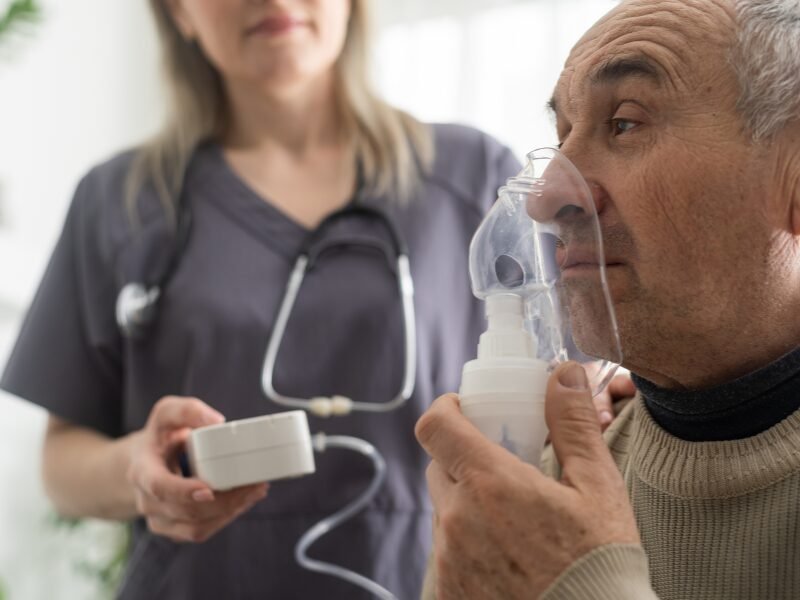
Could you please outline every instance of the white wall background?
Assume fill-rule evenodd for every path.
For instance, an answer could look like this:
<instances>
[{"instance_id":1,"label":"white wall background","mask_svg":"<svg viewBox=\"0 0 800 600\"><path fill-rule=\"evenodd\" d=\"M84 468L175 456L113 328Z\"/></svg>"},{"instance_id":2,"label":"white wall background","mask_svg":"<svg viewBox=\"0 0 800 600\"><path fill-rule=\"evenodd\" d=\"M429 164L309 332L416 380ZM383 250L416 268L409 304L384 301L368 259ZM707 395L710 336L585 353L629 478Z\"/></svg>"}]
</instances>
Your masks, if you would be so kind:
<instances>
[{"instance_id":1,"label":"white wall background","mask_svg":"<svg viewBox=\"0 0 800 600\"><path fill-rule=\"evenodd\" d=\"M163 114L155 40L143 0L43 0L47 17L30 38L21 40L0 52L0 369L4 363L23 314L43 270L76 183L91 166L123 148L131 146L157 129ZM511 146L520 157L533 148L554 143L554 131L544 108L568 51L584 30L615 4L613 0L378 0L379 39L374 57L376 82L389 100L425 120L462 122L484 129ZM74 534L56 529L47 520L49 509L38 479L38 455L45 413L0 391L0 577L8 589L8 600L90 599L102 596L91 579L81 576L74 564L104 553L114 542L115 531L95 524ZM0 0L1 12L10 0Z\"/></svg>"}]
</instances>

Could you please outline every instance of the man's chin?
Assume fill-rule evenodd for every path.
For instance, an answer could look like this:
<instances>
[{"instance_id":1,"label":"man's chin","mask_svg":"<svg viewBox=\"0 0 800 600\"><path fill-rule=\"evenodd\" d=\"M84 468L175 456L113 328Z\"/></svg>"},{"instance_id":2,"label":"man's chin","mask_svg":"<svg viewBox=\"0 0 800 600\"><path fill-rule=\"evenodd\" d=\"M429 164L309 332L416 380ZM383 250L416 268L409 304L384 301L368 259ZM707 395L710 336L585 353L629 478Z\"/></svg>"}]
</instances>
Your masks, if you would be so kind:
<instances>
[{"instance_id":1,"label":"man's chin","mask_svg":"<svg viewBox=\"0 0 800 600\"><path fill-rule=\"evenodd\" d=\"M573 276L563 277L559 283L561 305L568 310L573 339L578 349L586 355L616 362L621 360L616 321L620 316L620 310L630 298L635 286L633 272L629 265L617 263L608 266L605 270L605 287L599 269L591 276L577 273Z\"/></svg>"}]
</instances>

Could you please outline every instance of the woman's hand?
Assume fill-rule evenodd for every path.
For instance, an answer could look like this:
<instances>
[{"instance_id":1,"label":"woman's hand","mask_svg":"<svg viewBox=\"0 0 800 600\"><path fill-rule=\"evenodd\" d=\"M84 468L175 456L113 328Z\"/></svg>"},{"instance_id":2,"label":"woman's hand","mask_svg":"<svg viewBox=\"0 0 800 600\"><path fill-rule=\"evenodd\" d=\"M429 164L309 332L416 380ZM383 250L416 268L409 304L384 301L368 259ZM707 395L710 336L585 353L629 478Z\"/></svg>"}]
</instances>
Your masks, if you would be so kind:
<instances>
[{"instance_id":1,"label":"woman's hand","mask_svg":"<svg viewBox=\"0 0 800 600\"><path fill-rule=\"evenodd\" d=\"M628 398L632 398L636 392L636 387L628 374L621 374L616 376L610 381L605 390L593 398L593 400L599 419L602 431L605 431L612 422L619 411L615 411L614 404Z\"/></svg>"},{"instance_id":2,"label":"woman's hand","mask_svg":"<svg viewBox=\"0 0 800 600\"><path fill-rule=\"evenodd\" d=\"M199 479L182 477L179 464L179 456L192 429L224 422L224 417L199 399L173 396L163 397L153 408L145 427L135 435L131 451L127 479L133 485L137 510L146 520L149 528L152 532L177 541L204 542L266 496L268 484L257 484L223 492L215 492Z\"/></svg>"}]
</instances>

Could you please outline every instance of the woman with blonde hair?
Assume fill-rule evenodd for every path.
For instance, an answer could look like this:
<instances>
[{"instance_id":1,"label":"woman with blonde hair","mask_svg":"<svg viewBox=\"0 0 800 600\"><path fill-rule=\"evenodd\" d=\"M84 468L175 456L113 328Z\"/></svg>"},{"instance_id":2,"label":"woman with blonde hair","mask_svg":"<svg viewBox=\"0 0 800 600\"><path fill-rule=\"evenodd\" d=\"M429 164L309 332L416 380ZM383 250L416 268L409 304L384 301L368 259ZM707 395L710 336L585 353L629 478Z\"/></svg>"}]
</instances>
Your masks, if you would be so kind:
<instances>
[{"instance_id":1,"label":"woman with blonde hair","mask_svg":"<svg viewBox=\"0 0 800 600\"><path fill-rule=\"evenodd\" d=\"M2 388L45 407L51 413L42 457L45 489L62 515L134 521L131 557L119 598L369 598L347 582L302 570L293 559L294 543L315 522L345 505L371 482L371 466L360 457L332 451L318 457L316 475L290 481L260 484L219 492L179 472L179 454L192 427L286 410L266 398L260 385L265 351L298 249L325 217L351 203L377 208L388 215L406 241L415 290L417 356L414 392L405 404L390 412L357 412L327 420L311 416L311 430L352 435L372 442L388 461L388 480L366 510L316 543L311 553L372 578L401 598L418 597L430 540L432 514L424 487L425 456L413 440L413 425L433 397L457 387L462 364L472 356L484 318L470 292L467 264L469 240L502 183L519 168L510 151L479 131L455 125L425 125L378 99L367 82L367 0L151 0L164 47L167 78L174 102L170 121L156 140L93 169L78 186L61 236L2 379ZM285 330L273 377L275 388L296 398L344 394L358 402L382 402L402 385L404 337L395 273L385 267L386 231L369 216L356 215L326 230L322 241L329 245L306 276ZM141 332L114 311L118 295L132 281L159 288L142 306L153 308L152 324Z\"/></svg>"}]
</instances>

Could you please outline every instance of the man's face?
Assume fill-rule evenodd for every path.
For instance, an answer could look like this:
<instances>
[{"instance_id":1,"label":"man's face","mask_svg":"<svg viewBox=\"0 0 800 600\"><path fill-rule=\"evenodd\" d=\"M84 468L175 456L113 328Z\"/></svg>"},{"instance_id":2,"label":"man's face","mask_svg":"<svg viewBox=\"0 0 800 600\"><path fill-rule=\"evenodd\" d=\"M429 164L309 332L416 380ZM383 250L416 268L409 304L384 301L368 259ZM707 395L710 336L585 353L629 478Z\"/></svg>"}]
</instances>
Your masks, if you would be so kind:
<instances>
[{"instance_id":1,"label":"man's face","mask_svg":"<svg viewBox=\"0 0 800 600\"><path fill-rule=\"evenodd\" d=\"M609 286L618 316L625 364L645 376L666 383L697 359L697 352L723 347L727 337L740 336L747 327L747 311L757 310L765 289L765 266L770 260L777 218L769 203L771 175L763 152L752 144L735 107L739 89L727 57L735 35L735 16L729 3L715 0L632 0L625 2L592 28L572 51L556 87L553 103L563 153L578 166L594 194L604 239Z\"/></svg>"}]
</instances>

